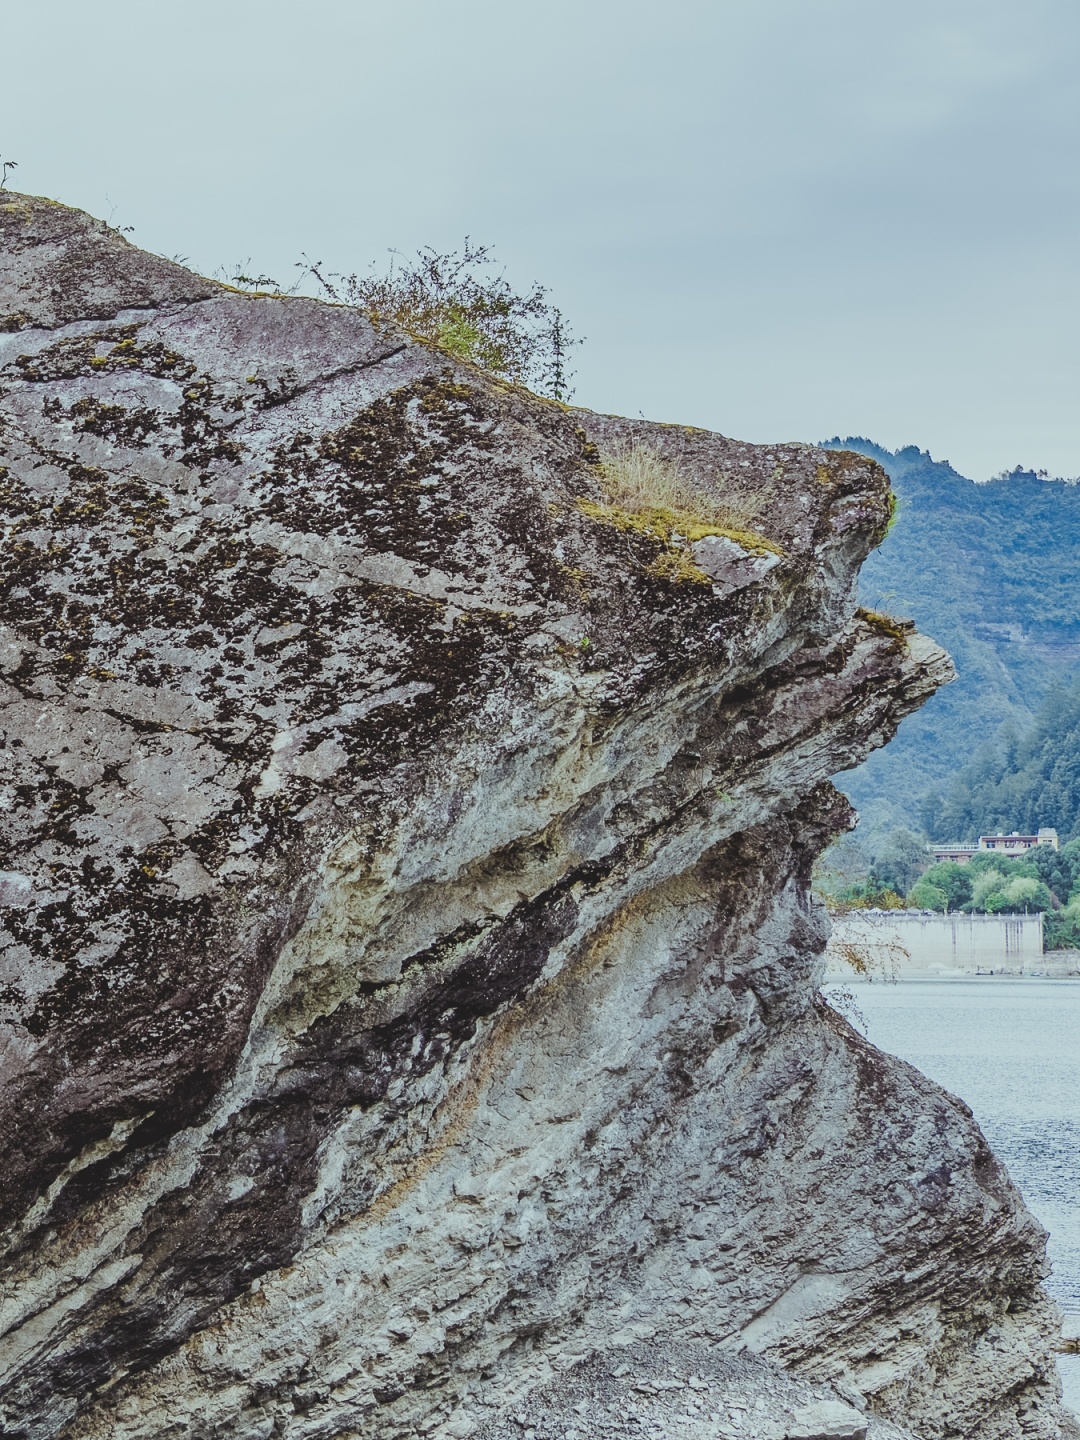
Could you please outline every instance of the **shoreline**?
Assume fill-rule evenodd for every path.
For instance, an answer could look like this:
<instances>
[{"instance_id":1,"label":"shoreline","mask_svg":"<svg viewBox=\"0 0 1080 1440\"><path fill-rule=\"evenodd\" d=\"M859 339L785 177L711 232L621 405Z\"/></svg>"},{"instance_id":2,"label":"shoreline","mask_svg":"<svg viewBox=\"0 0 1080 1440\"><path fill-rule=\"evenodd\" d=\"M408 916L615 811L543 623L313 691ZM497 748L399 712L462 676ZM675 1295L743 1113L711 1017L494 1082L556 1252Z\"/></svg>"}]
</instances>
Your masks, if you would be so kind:
<instances>
[{"instance_id":1,"label":"shoreline","mask_svg":"<svg viewBox=\"0 0 1080 1440\"><path fill-rule=\"evenodd\" d=\"M1080 1421L1080 1219L1072 1177L1080 1160L1075 1133L1077 1060L1075 1025L1080 989L1070 999L1061 986L1078 977L1020 972L984 974L938 966L932 971L904 967L895 976L858 974L832 967L822 981L823 994L876 1046L903 1058L970 1105L996 1155L1005 1163L1030 1208L1049 1233L1048 1250L1053 1269L1046 1284L1062 1315L1055 1356L1066 1411Z\"/></svg>"},{"instance_id":2,"label":"shoreline","mask_svg":"<svg viewBox=\"0 0 1080 1440\"><path fill-rule=\"evenodd\" d=\"M1004 971L989 971L978 973L967 971L916 970L905 967L904 971L895 975L866 976L851 972L847 973L831 970L826 971L821 983L825 985L837 983L864 985L883 984L898 984L911 981L922 982L930 981L955 983L960 982L976 983L990 981L1021 983L1036 981L1054 984L1075 985L1080 981L1080 975L1055 975L1038 972L1019 973Z\"/></svg>"}]
</instances>

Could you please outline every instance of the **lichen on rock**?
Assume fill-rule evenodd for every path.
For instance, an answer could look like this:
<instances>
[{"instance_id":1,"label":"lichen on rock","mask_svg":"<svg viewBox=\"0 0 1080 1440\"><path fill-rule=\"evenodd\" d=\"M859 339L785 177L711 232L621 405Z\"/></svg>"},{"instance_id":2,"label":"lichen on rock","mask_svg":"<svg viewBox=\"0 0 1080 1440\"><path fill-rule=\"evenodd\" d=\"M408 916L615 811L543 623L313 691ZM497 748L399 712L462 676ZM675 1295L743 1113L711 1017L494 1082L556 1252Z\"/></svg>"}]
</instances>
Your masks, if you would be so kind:
<instances>
[{"instance_id":1,"label":"lichen on rock","mask_svg":"<svg viewBox=\"0 0 1080 1440\"><path fill-rule=\"evenodd\" d=\"M688 1353L761 1365L808 1415L868 1410L872 1435L1057 1436L1059 1428L1042 1236L963 1105L854 1033L818 996L826 922L808 895L813 857L852 817L828 776L857 763L950 674L948 658L924 637L855 611L854 579L891 514L887 480L873 461L798 445L760 446L558 406L498 382L338 305L232 292L137 250L79 211L7 193L0 200L0 316L0 431L5 546L0 555L0 869L4 1276L0 1425L25 1440L493 1433L521 1404L641 1349L676 1372ZM765 539L682 535L687 570L669 561L673 536L610 521L594 457L642 436Z\"/></svg>"}]
</instances>

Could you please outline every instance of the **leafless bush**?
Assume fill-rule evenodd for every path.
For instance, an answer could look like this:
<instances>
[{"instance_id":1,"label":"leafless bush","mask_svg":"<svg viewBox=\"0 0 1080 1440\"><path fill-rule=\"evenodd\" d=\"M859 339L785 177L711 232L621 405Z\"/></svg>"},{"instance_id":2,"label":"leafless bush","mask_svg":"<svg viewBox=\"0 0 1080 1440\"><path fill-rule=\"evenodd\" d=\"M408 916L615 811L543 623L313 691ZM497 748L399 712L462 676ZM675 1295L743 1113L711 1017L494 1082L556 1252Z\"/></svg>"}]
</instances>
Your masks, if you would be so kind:
<instances>
[{"instance_id":1,"label":"leafless bush","mask_svg":"<svg viewBox=\"0 0 1080 1440\"><path fill-rule=\"evenodd\" d=\"M855 1028L865 1034L867 1022L855 995L850 989L830 985L824 993L829 1005L840 1014Z\"/></svg>"},{"instance_id":2,"label":"leafless bush","mask_svg":"<svg viewBox=\"0 0 1080 1440\"><path fill-rule=\"evenodd\" d=\"M834 920L851 916L856 918L862 933L854 936L846 934L835 926L829 939L826 953L829 959L849 968L858 978L896 981L901 966L912 957L894 929L890 932L891 919L888 911L880 912L854 907L835 908L829 906Z\"/></svg>"}]
</instances>

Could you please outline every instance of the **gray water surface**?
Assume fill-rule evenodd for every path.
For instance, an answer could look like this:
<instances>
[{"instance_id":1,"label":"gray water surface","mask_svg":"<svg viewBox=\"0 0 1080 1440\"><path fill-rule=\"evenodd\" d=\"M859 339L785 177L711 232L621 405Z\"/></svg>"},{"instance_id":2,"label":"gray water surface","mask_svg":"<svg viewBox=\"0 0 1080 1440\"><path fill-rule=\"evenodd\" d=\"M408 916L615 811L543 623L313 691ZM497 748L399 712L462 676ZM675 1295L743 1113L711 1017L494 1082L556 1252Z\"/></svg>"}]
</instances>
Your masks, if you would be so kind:
<instances>
[{"instance_id":1,"label":"gray water surface","mask_svg":"<svg viewBox=\"0 0 1080 1440\"><path fill-rule=\"evenodd\" d=\"M968 1103L995 1153L1004 1161L1030 1208L1049 1232L1048 1252L1054 1269L1046 1286L1067 1315L1080 1317L1080 982L1026 978L855 984L848 985L865 1020L864 1032L876 1046L901 1057ZM1080 1412L1080 1357L1068 1356L1061 1363L1067 1403Z\"/></svg>"}]
</instances>

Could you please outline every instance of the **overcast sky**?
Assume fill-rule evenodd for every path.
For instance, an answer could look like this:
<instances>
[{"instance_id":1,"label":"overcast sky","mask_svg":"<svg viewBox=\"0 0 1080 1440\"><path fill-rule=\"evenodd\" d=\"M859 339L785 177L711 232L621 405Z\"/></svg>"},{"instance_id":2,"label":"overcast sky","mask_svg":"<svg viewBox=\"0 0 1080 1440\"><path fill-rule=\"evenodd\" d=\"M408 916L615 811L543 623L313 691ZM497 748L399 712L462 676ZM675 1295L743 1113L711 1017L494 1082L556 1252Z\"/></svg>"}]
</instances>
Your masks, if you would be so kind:
<instances>
[{"instance_id":1,"label":"overcast sky","mask_svg":"<svg viewBox=\"0 0 1080 1440\"><path fill-rule=\"evenodd\" d=\"M513 283L544 282L586 343L579 354L576 402L595 408L689 423L758 441L864 434L889 447L914 442L976 479L1017 464L1080 475L1080 5L1074 0L553 0L215 0L27 0L4 8L0 154L19 163L8 187L52 196L133 228L133 241L209 272L244 260L288 284L301 251L338 269L360 269L392 248L455 247L466 233L493 246Z\"/></svg>"}]
</instances>

